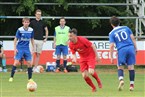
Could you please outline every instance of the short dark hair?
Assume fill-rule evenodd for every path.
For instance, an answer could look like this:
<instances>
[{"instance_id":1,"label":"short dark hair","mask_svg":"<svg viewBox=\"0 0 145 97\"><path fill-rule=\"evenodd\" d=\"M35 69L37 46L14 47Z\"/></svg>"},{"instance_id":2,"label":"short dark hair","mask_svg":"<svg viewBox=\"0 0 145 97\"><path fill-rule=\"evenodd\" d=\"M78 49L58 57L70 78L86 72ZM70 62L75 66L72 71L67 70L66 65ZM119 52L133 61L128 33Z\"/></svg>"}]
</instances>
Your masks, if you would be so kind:
<instances>
[{"instance_id":1,"label":"short dark hair","mask_svg":"<svg viewBox=\"0 0 145 97\"><path fill-rule=\"evenodd\" d=\"M22 20L22 22L26 21L30 21L30 18L26 17L25 16Z\"/></svg>"},{"instance_id":2,"label":"short dark hair","mask_svg":"<svg viewBox=\"0 0 145 97\"><path fill-rule=\"evenodd\" d=\"M112 16L110 20L110 24L111 24L116 27L117 26L121 25L120 24L120 19L115 16Z\"/></svg>"},{"instance_id":3,"label":"short dark hair","mask_svg":"<svg viewBox=\"0 0 145 97\"><path fill-rule=\"evenodd\" d=\"M35 14L38 12L43 12L39 9L38 8L35 12Z\"/></svg>"},{"instance_id":4,"label":"short dark hair","mask_svg":"<svg viewBox=\"0 0 145 97\"><path fill-rule=\"evenodd\" d=\"M75 28L71 28L73 29L70 29L69 33L73 33L73 34L77 35L77 29Z\"/></svg>"}]
</instances>

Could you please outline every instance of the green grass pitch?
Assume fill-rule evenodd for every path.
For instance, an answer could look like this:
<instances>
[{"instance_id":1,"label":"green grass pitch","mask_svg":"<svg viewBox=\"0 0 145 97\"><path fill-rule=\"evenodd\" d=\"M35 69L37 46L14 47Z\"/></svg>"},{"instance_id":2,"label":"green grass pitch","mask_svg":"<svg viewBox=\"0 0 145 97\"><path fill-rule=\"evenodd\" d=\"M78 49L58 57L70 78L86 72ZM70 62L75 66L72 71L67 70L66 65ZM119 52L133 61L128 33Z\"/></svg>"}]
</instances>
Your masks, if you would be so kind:
<instances>
[{"instance_id":1,"label":"green grass pitch","mask_svg":"<svg viewBox=\"0 0 145 97\"><path fill-rule=\"evenodd\" d=\"M143 69L140 70L140 69L136 71L135 88L135 90L131 92L130 90L129 92L129 84L128 71L125 71L125 84L124 89L123 91L119 91L117 90L118 84L117 72L116 71L112 71L105 69L103 70L98 70L99 76L101 79L103 84L103 88L101 89L97 88L97 92L93 93L91 92L91 88L86 84L82 77L80 72L75 73L71 72L73 73L64 74L66 73L56 73L48 72L40 74L33 74L33 78L36 83L37 83L38 87L36 91L34 92L30 92L26 89L26 85L28 81L27 78L27 74L24 72L17 72L15 75L14 80L12 83L8 82L9 76L10 76L10 72L6 73L0 73L0 97L145 97L145 73ZM91 77L91 78L97 87L97 84L95 80Z\"/></svg>"}]
</instances>

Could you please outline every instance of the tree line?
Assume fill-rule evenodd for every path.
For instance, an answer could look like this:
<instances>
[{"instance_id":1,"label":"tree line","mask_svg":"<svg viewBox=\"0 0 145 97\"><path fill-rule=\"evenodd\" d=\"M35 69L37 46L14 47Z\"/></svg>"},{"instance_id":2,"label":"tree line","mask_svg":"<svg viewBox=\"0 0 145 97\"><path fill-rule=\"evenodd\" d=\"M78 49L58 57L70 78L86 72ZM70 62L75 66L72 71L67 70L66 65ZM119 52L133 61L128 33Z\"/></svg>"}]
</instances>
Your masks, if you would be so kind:
<instances>
[{"instance_id":1,"label":"tree line","mask_svg":"<svg viewBox=\"0 0 145 97\"><path fill-rule=\"evenodd\" d=\"M92 17L110 17L114 15L117 16L121 17L122 16L134 16L134 14L132 14L132 8L131 6L129 11L128 9L127 11L126 6L92 6L88 5L82 6L83 5L72 6L67 4L70 3L125 3L126 0L81 0L77 1L79 0L0 0L0 2L15 2L20 4L8 5L2 4L0 7L0 15L3 16L34 16L36 8L37 9L41 9L42 11L42 16L64 16L62 17L69 16ZM70 20L65 20L67 21L67 25L71 27L72 28L77 28L79 33L78 32L79 35L90 36L107 36L108 34L112 29L109 23L109 20L107 19L89 19L83 20L79 19L79 20L72 19ZM18 27L22 26L21 21L21 19L0 19L0 35L15 35L15 33ZM49 35L51 35L52 36L54 31L54 27L58 25L59 24L59 20L45 19L44 20L47 25L49 29ZM134 20L130 20L124 19L123 21L122 19L121 25L125 25L129 26L133 31L135 28L135 22ZM43 2L50 3L59 3L59 5L36 5L36 3L45 3Z\"/></svg>"}]
</instances>

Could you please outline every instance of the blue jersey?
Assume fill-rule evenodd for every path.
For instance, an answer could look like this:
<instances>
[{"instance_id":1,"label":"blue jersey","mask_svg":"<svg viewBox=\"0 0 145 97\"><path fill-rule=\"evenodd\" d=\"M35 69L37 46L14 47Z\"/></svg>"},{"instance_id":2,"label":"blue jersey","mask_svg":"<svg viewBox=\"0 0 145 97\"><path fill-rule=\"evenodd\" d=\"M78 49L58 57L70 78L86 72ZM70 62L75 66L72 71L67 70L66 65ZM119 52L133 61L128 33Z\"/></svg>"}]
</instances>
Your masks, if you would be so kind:
<instances>
[{"instance_id":1,"label":"blue jersey","mask_svg":"<svg viewBox=\"0 0 145 97\"><path fill-rule=\"evenodd\" d=\"M117 26L119 27L115 27L109 34L109 39L110 43L115 43L117 50L121 49L122 48L127 46L131 46L132 45L133 47L133 42L130 36L132 33L132 31L126 26Z\"/></svg>"},{"instance_id":2,"label":"blue jersey","mask_svg":"<svg viewBox=\"0 0 145 97\"><path fill-rule=\"evenodd\" d=\"M34 33L32 28L30 27L29 26L27 30L26 30L22 27L18 28L18 29L16 33L16 38L18 39L17 48L29 48L29 43L32 38L34 38Z\"/></svg>"}]
</instances>

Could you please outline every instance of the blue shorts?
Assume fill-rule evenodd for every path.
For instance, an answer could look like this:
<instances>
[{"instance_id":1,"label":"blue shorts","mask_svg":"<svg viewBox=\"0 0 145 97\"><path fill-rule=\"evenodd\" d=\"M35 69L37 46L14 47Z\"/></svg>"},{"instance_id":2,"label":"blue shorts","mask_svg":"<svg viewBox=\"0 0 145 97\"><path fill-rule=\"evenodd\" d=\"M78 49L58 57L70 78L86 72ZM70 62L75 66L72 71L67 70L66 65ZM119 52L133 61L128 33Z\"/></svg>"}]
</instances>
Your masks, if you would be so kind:
<instances>
[{"instance_id":1,"label":"blue shorts","mask_svg":"<svg viewBox=\"0 0 145 97\"><path fill-rule=\"evenodd\" d=\"M63 56L69 55L68 54L68 46L61 45L57 45L55 51L56 56L57 55L61 55L62 52Z\"/></svg>"},{"instance_id":2,"label":"blue shorts","mask_svg":"<svg viewBox=\"0 0 145 97\"><path fill-rule=\"evenodd\" d=\"M134 46L129 46L121 48L118 52L118 66L125 65L134 65L136 62L136 55Z\"/></svg>"},{"instance_id":3,"label":"blue shorts","mask_svg":"<svg viewBox=\"0 0 145 97\"><path fill-rule=\"evenodd\" d=\"M15 60L21 60L21 58L23 58L27 61L31 61L32 60L32 56L30 50L28 49L17 49L18 51L15 57Z\"/></svg>"}]
</instances>

